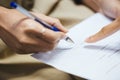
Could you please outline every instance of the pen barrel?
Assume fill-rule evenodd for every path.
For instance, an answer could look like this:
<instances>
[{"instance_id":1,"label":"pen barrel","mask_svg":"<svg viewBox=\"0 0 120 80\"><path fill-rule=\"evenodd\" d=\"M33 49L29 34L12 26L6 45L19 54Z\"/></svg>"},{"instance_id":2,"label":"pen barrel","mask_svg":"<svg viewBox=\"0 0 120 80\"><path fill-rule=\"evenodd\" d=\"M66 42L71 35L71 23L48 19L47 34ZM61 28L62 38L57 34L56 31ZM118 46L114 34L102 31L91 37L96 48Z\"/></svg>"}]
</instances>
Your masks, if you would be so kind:
<instances>
[{"instance_id":1,"label":"pen barrel","mask_svg":"<svg viewBox=\"0 0 120 80\"><path fill-rule=\"evenodd\" d=\"M17 9L19 11L30 18L36 21L42 25L43 26L51 30L56 31L61 31L59 29L54 26L52 26L45 22L41 20L41 19L30 13L22 7L15 2L11 2L10 6L13 8Z\"/></svg>"},{"instance_id":2,"label":"pen barrel","mask_svg":"<svg viewBox=\"0 0 120 80\"><path fill-rule=\"evenodd\" d=\"M61 31L59 29L54 26L52 26L44 22L43 22L40 20L36 18L34 20L36 21L45 27L51 30L56 31Z\"/></svg>"}]
</instances>

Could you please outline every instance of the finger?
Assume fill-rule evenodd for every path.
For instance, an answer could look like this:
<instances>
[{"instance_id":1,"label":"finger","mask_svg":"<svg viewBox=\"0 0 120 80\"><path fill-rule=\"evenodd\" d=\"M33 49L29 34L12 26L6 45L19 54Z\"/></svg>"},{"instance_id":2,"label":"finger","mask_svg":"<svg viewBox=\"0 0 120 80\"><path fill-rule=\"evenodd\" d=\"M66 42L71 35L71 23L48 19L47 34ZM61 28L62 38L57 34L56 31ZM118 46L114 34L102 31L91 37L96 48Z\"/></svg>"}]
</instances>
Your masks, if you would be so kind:
<instances>
[{"instance_id":1,"label":"finger","mask_svg":"<svg viewBox=\"0 0 120 80\"><path fill-rule=\"evenodd\" d=\"M48 29L45 29L44 31L44 27L42 32L40 29L34 30L29 31L35 36L37 37L35 38L41 39L47 42L52 43L56 43L65 36L65 34L61 32L55 32ZM38 30L39 30L39 31L38 32Z\"/></svg>"},{"instance_id":2,"label":"finger","mask_svg":"<svg viewBox=\"0 0 120 80\"><path fill-rule=\"evenodd\" d=\"M90 43L98 41L112 34L120 29L120 20L118 19L117 19L110 24L102 28L99 32L94 35L91 36L84 41Z\"/></svg>"},{"instance_id":3,"label":"finger","mask_svg":"<svg viewBox=\"0 0 120 80\"><path fill-rule=\"evenodd\" d=\"M48 51L53 50L56 45L57 44L54 44L48 43L42 40L38 40L40 41L33 39L32 39L28 37L25 38L20 40L20 44L19 45L21 46L17 47L18 48L14 50L17 52L22 53L30 53L35 52L33 53L38 52L44 52ZM13 49L14 49L14 48L13 47Z\"/></svg>"},{"instance_id":4,"label":"finger","mask_svg":"<svg viewBox=\"0 0 120 80\"><path fill-rule=\"evenodd\" d=\"M40 52L46 52L54 49L56 45L57 44L46 43L46 42L42 40L40 41L36 41L34 40L33 44L32 42L28 43L30 42L23 43L22 47L18 49L20 50L16 51L19 52L17 51L21 52L32 53L35 52L33 53L37 52L35 53Z\"/></svg>"},{"instance_id":5,"label":"finger","mask_svg":"<svg viewBox=\"0 0 120 80\"><path fill-rule=\"evenodd\" d=\"M26 26L27 26L25 32L28 36L28 33L30 35L31 33L33 37L34 36L40 39L42 39L46 41L51 43L55 43L59 41L59 40L65 36L66 35L62 32L55 32L51 30L44 27L38 23L34 21L30 20L27 20L23 22L27 25L23 25Z\"/></svg>"},{"instance_id":6,"label":"finger","mask_svg":"<svg viewBox=\"0 0 120 80\"><path fill-rule=\"evenodd\" d=\"M59 31L65 32L65 33L69 31L61 24L61 23L58 19L49 17L42 14L35 13L31 13L37 16L41 19L49 24L58 28L59 29L61 30Z\"/></svg>"},{"instance_id":7,"label":"finger","mask_svg":"<svg viewBox=\"0 0 120 80\"><path fill-rule=\"evenodd\" d=\"M54 18L48 17L48 19L46 19L46 22L53 26L57 27L60 31L65 32L65 33L69 31L61 24L61 23L58 19Z\"/></svg>"}]
</instances>

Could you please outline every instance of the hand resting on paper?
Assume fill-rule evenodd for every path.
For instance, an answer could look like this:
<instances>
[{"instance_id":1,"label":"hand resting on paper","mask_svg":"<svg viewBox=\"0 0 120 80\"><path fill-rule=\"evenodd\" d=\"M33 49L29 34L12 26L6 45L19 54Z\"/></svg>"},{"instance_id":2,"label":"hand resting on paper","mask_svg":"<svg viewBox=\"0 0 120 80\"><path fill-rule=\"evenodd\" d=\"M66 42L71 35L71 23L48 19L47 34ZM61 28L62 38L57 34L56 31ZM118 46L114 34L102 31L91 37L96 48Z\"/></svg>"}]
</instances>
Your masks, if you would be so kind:
<instances>
[{"instance_id":1,"label":"hand resting on paper","mask_svg":"<svg viewBox=\"0 0 120 80\"><path fill-rule=\"evenodd\" d=\"M95 2L99 7L100 8L99 11L109 17L113 19L115 19L112 23L108 25L103 27L100 31L86 39L85 41L89 43L95 42L101 40L106 37L112 34L120 29L120 1L118 0L94 0Z\"/></svg>"}]
</instances>

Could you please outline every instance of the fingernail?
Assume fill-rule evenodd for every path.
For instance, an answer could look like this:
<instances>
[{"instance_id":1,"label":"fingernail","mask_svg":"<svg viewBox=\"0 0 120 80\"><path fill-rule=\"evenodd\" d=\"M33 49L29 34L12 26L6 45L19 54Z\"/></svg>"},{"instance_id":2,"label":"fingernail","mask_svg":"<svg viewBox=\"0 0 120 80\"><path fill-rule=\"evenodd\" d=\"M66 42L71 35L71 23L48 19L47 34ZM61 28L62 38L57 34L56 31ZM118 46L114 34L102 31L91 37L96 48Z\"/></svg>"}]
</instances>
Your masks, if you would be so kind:
<instances>
[{"instance_id":1,"label":"fingernail","mask_svg":"<svg viewBox=\"0 0 120 80\"><path fill-rule=\"evenodd\" d=\"M93 38L92 37L88 37L85 41L85 42L89 43L93 42Z\"/></svg>"}]
</instances>

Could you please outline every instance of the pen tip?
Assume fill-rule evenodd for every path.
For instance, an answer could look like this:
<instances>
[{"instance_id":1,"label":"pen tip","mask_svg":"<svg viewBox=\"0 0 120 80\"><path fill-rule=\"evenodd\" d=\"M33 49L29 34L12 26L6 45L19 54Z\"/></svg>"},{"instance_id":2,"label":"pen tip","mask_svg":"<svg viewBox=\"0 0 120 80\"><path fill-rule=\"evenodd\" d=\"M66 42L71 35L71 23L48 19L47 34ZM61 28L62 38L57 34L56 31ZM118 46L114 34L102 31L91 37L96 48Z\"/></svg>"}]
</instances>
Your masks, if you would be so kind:
<instances>
[{"instance_id":1,"label":"pen tip","mask_svg":"<svg viewBox=\"0 0 120 80\"><path fill-rule=\"evenodd\" d=\"M59 49L64 50L73 48L75 45L74 41L70 38L68 37L63 38L65 39L60 40L60 41L57 46L56 49Z\"/></svg>"},{"instance_id":2,"label":"pen tip","mask_svg":"<svg viewBox=\"0 0 120 80\"><path fill-rule=\"evenodd\" d=\"M60 40L60 41L57 46L56 49L61 50L65 50L73 48L75 45L74 43L69 42L65 40Z\"/></svg>"},{"instance_id":3,"label":"pen tip","mask_svg":"<svg viewBox=\"0 0 120 80\"><path fill-rule=\"evenodd\" d=\"M74 43L74 42L70 37L66 37L65 39L67 42Z\"/></svg>"}]
</instances>

